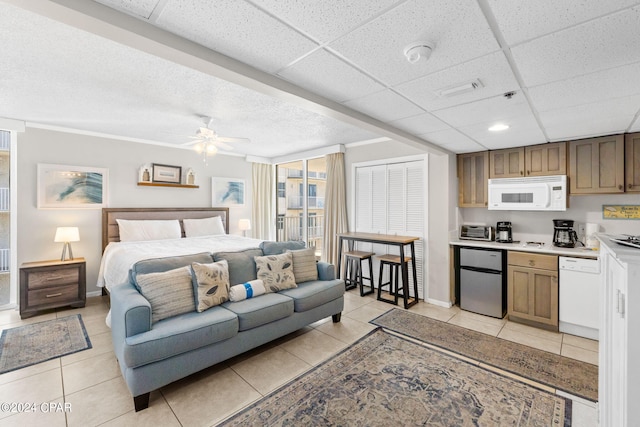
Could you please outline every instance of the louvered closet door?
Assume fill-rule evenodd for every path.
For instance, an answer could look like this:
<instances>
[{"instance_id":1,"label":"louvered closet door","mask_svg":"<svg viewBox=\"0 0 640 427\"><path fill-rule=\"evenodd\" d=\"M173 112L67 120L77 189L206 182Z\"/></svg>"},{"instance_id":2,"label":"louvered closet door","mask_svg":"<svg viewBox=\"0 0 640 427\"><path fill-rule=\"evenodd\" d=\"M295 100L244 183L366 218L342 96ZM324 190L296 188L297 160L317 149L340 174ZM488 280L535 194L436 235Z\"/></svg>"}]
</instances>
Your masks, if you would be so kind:
<instances>
[{"instance_id":1,"label":"louvered closet door","mask_svg":"<svg viewBox=\"0 0 640 427\"><path fill-rule=\"evenodd\" d=\"M356 168L356 221L355 230L359 232L386 233L387 225L387 205L386 201L387 197L386 186L386 165ZM384 245L373 244L360 242L356 245L358 250L369 251L379 254L385 253L386 249ZM364 275L370 277L368 269L368 264L364 263L363 268L365 271ZM378 272L377 263L374 267L374 272ZM377 273L374 274L377 284Z\"/></svg>"}]
</instances>

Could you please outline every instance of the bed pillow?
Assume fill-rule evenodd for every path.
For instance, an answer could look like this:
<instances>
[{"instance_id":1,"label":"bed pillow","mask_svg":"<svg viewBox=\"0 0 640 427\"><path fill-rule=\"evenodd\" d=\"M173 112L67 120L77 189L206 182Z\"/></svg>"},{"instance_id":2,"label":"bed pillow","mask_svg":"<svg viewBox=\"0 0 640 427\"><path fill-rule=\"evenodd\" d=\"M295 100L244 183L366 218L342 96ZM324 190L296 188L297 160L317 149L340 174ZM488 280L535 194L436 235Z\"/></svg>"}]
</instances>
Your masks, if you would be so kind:
<instances>
[{"instance_id":1,"label":"bed pillow","mask_svg":"<svg viewBox=\"0 0 640 427\"><path fill-rule=\"evenodd\" d=\"M264 255L276 255L284 253L287 250L297 250L305 248L305 241L284 241L280 242L272 241L263 241L259 246L263 251Z\"/></svg>"},{"instance_id":2,"label":"bed pillow","mask_svg":"<svg viewBox=\"0 0 640 427\"><path fill-rule=\"evenodd\" d=\"M119 227L119 231L120 241L124 242L133 241L143 241L169 239L177 239L181 238L181 228L178 220L130 220L116 219Z\"/></svg>"},{"instance_id":3,"label":"bed pillow","mask_svg":"<svg viewBox=\"0 0 640 427\"><path fill-rule=\"evenodd\" d=\"M195 306L191 270L190 266L186 266L175 269L162 272L143 274L138 274L136 278L142 294L150 303L152 311L152 322L154 323L167 318L186 313L195 311Z\"/></svg>"},{"instance_id":4,"label":"bed pillow","mask_svg":"<svg viewBox=\"0 0 640 427\"><path fill-rule=\"evenodd\" d=\"M297 283L301 283L307 281L318 280L318 273L314 248L309 248L305 249L292 251L288 250L292 255L293 269L293 273Z\"/></svg>"},{"instance_id":5,"label":"bed pillow","mask_svg":"<svg viewBox=\"0 0 640 427\"><path fill-rule=\"evenodd\" d=\"M266 292L277 292L283 290L297 287L293 269L292 253L288 252L280 255L256 256L255 260L257 272L257 278L263 281Z\"/></svg>"},{"instance_id":6,"label":"bed pillow","mask_svg":"<svg viewBox=\"0 0 640 427\"><path fill-rule=\"evenodd\" d=\"M186 237L213 236L211 235L222 235L226 234L226 231L220 216L213 217L200 219L184 219L183 223Z\"/></svg>"},{"instance_id":7,"label":"bed pillow","mask_svg":"<svg viewBox=\"0 0 640 427\"><path fill-rule=\"evenodd\" d=\"M228 265L226 260L221 261L208 264L192 263L194 293L196 300L196 308L198 312L202 312L206 310L229 300L229 278Z\"/></svg>"},{"instance_id":8,"label":"bed pillow","mask_svg":"<svg viewBox=\"0 0 640 427\"><path fill-rule=\"evenodd\" d=\"M255 297L266 293L263 281L258 279L241 284L235 285L230 288L229 295L230 301L236 302Z\"/></svg>"}]
</instances>

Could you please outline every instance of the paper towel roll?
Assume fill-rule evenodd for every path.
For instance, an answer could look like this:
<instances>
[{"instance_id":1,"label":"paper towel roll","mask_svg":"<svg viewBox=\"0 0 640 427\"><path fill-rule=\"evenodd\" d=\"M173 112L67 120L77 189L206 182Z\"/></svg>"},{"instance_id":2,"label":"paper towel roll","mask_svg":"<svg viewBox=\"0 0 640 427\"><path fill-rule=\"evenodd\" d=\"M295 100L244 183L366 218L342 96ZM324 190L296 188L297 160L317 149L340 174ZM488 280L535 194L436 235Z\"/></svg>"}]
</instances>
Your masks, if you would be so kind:
<instances>
[{"instance_id":1,"label":"paper towel roll","mask_svg":"<svg viewBox=\"0 0 640 427\"><path fill-rule=\"evenodd\" d=\"M599 246L599 242L594 235L599 231L599 224L595 223L585 223L585 238L586 242L585 243L587 247L593 248Z\"/></svg>"}]
</instances>

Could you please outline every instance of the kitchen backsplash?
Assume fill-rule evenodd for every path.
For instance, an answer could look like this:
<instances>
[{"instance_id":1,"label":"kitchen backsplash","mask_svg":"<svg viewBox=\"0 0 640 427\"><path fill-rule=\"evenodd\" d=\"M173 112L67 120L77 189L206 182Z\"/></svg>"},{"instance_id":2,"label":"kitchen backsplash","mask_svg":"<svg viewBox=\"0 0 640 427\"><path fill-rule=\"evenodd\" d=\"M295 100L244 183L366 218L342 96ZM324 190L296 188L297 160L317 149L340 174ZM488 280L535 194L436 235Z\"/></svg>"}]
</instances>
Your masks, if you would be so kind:
<instances>
[{"instance_id":1,"label":"kitchen backsplash","mask_svg":"<svg viewBox=\"0 0 640 427\"><path fill-rule=\"evenodd\" d=\"M458 208L458 224L478 224L496 226L497 221L511 221L513 228L513 236L515 240L551 242L553 234L553 219L568 219L576 221L574 229L578 230L578 224L595 223L600 224L600 233L640 235L640 220L605 220L602 216L602 204L627 204L640 205L640 195L623 194L625 195L598 195L570 196L569 207L566 211L558 212L498 211L490 211L485 208ZM582 235L579 240L583 240Z\"/></svg>"}]
</instances>

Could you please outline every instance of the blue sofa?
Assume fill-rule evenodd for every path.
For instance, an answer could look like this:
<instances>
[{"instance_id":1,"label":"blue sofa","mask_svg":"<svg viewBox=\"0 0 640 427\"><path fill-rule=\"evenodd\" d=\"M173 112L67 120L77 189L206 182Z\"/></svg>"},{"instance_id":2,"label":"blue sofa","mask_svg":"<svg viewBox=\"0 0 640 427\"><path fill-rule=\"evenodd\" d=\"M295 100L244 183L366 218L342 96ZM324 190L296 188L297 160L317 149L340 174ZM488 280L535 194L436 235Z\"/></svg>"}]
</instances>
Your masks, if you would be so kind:
<instances>
[{"instance_id":1,"label":"blue sofa","mask_svg":"<svg viewBox=\"0 0 640 427\"><path fill-rule=\"evenodd\" d=\"M202 312L190 312L152 323L151 305L134 285L137 274L166 271L188 265L193 262L204 263L227 259L231 283L243 283L256 278L256 268L252 257L284 252L286 246L266 243L259 248L236 252L210 254L206 253L141 261L135 264L130 272L129 282L114 286L111 291L112 329L113 347L124 378L133 397L136 411L148 408L150 392L189 375L297 330L331 315L334 322L339 322L344 303L344 281L336 278L334 266L323 262L317 262L318 280L297 283L298 287L235 302L227 302Z\"/></svg>"}]
</instances>

